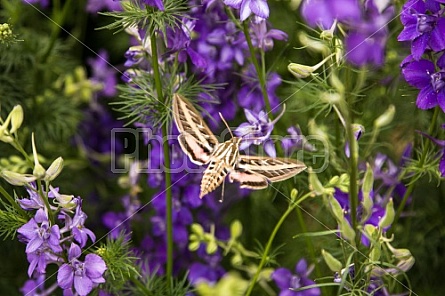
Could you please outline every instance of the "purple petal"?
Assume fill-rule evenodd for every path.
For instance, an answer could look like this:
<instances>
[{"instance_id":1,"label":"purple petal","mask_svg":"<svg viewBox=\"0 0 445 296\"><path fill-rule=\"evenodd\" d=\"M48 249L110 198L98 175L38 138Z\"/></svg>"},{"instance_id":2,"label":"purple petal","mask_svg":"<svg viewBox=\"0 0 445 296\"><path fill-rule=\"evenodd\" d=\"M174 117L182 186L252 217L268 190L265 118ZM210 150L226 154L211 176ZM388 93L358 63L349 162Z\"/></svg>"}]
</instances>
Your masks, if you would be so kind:
<instances>
[{"instance_id":1,"label":"purple petal","mask_svg":"<svg viewBox=\"0 0 445 296\"><path fill-rule=\"evenodd\" d=\"M436 106L437 106L437 95L434 91L431 85L429 85L421 90L418 95L416 103L417 107L424 110L426 109L430 109Z\"/></svg>"},{"instance_id":2,"label":"purple petal","mask_svg":"<svg viewBox=\"0 0 445 296\"><path fill-rule=\"evenodd\" d=\"M421 89L429 85L431 80L430 74L434 73L434 65L431 61L425 60L420 60L418 61L414 61L405 65L402 70L402 74L403 74L406 81L411 85L417 88Z\"/></svg>"},{"instance_id":3,"label":"purple petal","mask_svg":"<svg viewBox=\"0 0 445 296\"><path fill-rule=\"evenodd\" d=\"M80 296L84 296L90 293L93 287L93 283L90 278L89 278L85 276L75 276L74 279L74 287L76 291Z\"/></svg>"},{"instance_id":4,"label":"purple petal","mask_svg":"<svg viewBox=\"0 0 445 296\"><path fill-rule=\"evenodd\" d=\"M442 110L443 110L444 113L445 111L445 90L443 89L438 93L437 94L437 102Z\"/></svg>"},{"instance_id":5,"label":"purple petal","mask_svg":"<svg viewBox=\"0 0 445 296\"><path fill-rule=\"evenodd\" d=\"M436 26L431 33L430 38L429 44L431 48L435 51L440 51L444 49L445 49L445 33L444 35L445 29L445 20L444 18L440 18L437 23Z\"/></svg>"},{"instance_id":6,"label":"purple petal","mask_svg":"<svg viewBox=\"0 0 445 296\"><path fill-rule=\"evenodd\" d=\"M17 232L24 236L25 238L29 240L33 238L33 237L37 235L36 233L38 226L34 219L35 218L33 218L17 230Z\"/></svg>"},{"instance_id":7,"label":"purple petal","mask_svg":"<svg viewBox=\"0 0 445 296\"><path fill-rule=\"evenodd\" d=\"M58 271L57 280L58 285L63 289L67 289L71 287L73 282L73 270L71 266L67 264L63 264L59 269Z\"/></svg>"},{"instance_id":8,"label":"purple petal","mask_svg":"<svg viewBox=\"0 0 445 296\"><path fill-rule=\"evenodd\" d=\"M269 37L278 40L287 40L288 36L286 33L280 30L275 29L271 29L267 34Z\"/></svg>"},{"instance_id":9,"label":"purple petal","mask_svg":"<svg viewBox=\"0 0 445 296\"><path fill-rule=\"evenodd\" d=\"M272 273L271 277L275 282L277 285L281 290L288 289L290 286L290 280L292 276L291 272L287 269L285 268L278 268Z\"/></svg>"},{"instance_id":10,"label":"purple petal","mask_svg":"<svg viewBox=\"0 0 445 296\"><path fill-rule=\"evenodd\" d=\"M192 48L188 47L186 50L193 64L198 68L202 69L206 67L207 66L207 62L205 58L203 57L198 53L194 50Z\"/></svg>"},{"instance_id":11,"label":"purple petal","mask_svg":"<svg viewBox=\"0 0 445 296\"><path fill-rule=\"evenodd\" d=\"M98 278L102 277L103 274L107 268L105 263L103 259L99 256L95 254L87 254L85 258L85 263L86 275L91 278Z\"/></svg>"},{"instance_id":12,"label":"purple petal","mask_svg":"<svg viewBox=\"0 0 445 296\"><path fill-rule=\"evenodd\" d=\"M425 33L421 35L413 40L411 46L411 51L414 58L414 59L418 60L423 54L424 53L428 43L429 37L430 34Z\"/></svg>"},{"instance_id":13,"label":"purple petal","mask_svg":"<svg viewBox=\"0 0 445 296\"><path fill-rule=\"evenodd\" d=\"M223 3L233 8L238 9L241 7L241 4L243 0L224 0Z\"/></svg>"},{"instance_id":14,"label":"purple petal","mask_svg":"<svg viewBox=\"0 0 445 296\"><path fill-rule=\"evenodd\" d=\"M416 28L416 24L411 25L407 26L406 26L398 36L397 39L399 41L410 41L417 37L418 37L419 33L418 33Z\"/></svg>"},{"instance_id":15,"label":"purple petal","mask_svg":"<svg viewBox=\"0 0 445 296\"><path fill-rule=\"evenodd\" d=\"M268 18L270 13L268 5L266 1L262 0L252 0L249 6L252 12L256 15L262 18Z\"/></svg>"},{"instance_id":16,"label":"purple petal","mask_svg":"<svg viewBox=\"0 0 445 296\"><path fill-rule=\"evenodd\" d=\"M240 19L241 21L245 21L250 15L252 12L250 8L250 2L255 0L243 0L242 5L241 3L240 14Z\"/></svg>"},{"instance_id":17,"label":"purple petal","mask_svg":"<svg viewBox=\"0 0 445 296\"><path fill-rule=\"evenodd\" d=\"M26 253L31 253L35 251L43 244L43 240L40 237L36 236L36 237L30 240L26 247Z\"/></svg>"},{"instance_id":18,"label":"purple petal","mask_svg":"<svg viewBox=\"0 0 445 296\"><path fill-rule=\"evenodd\" d=\"M273 142L273 141L268 140L270 141L266 141L266 143L264 145L264 150L268 156L276 158L276 151L275 146Z\"/></svg>"},{"instance_id":19,"label":"purple petal","mask_svg":"<svg viewBox=\"0 0 445 296\"><path fill-rule=\"evenodd\" d=\"M441 174L441 177L444 177L445 175L445 153L444 153L440 161L439 166L439 170Z\"/></svg>"},{"instance_id":20,"label":"purple petal","mask_svg":"<svg viewBox=\"0 0 445 296\"><path fill-rule=\"evenodd\" d=\"M70 261L74 259L74 258L78 258L81 254L81 250L79 246L77 244L73 243L72 243L69 250L68 254L68 258Z\"/></svg>"},{"instance_id":21,"label":"purple petal","mask_svg":"<svg viewBox=\"0 0 445 296\"><path fill-rule=\"evenodd\" d=\"M295 268L296 273L301 275L305 275L307 271L307 263L305 259L300 259Z\"/></svg>"}]
</instances>

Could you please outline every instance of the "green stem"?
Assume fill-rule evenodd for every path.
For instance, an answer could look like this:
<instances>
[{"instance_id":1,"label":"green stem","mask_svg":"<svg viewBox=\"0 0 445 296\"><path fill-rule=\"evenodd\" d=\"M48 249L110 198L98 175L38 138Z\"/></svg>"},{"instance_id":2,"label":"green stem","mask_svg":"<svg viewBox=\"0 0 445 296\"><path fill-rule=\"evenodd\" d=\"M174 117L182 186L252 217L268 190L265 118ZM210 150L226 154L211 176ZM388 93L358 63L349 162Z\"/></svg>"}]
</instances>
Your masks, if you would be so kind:
<instances>
[{"instance_id":1,"label":"green stem","mask_svg":"<svg viewBox=\"0 0 445 296\"><path fill-rule=\"evenodd\" d=\"M297 201L289 206L289 207L277 223L270 236L266 246L259 265L253 278L250 283L250 285L245 295L245 296L249 296L251 294L254 287L258 279L262 269L266 263L269 258L268 256L271 250L272 244L275 237L278 231L285 220L290 213L302 202L312 194L312 191L303 196Z\"/></svg>"},{"instance_id":2,"label":"green stem","mask_svg":"<svg viewBox=\"0 0 445 296\"><path fill-rule=\"evenodd\" d=\"M260 67L260 66L256 57L255 50L253 46L249 32L248 22L244 20L243 25L243 30L249 49L252 62L253 63L257 73L261 89L265 103L267 113L271 116L271 107L266 87L266 74L264 70L266 66Z\"/></svg>"},{"instance_id":3,"label":"green stem","mask_svg":"<svg viewBox=\"0 0 445 296\"><path fill-rule=\"evenodd\" d=\"M409 197L412 193L414 189L416 182L412 179L408 187L398 208L397 209L395 217L392 225L396 225L397 222L400 217L401 213L403 210ZM418 164L418 168L421 169L423 168L426 158L430 145L430 141L426 141L424 146L423 147L422 153ZM434 111L433 117L431 123L429 127L428 134L431 135L433 134L436 124L439 113L439 107L436 107ZM417 176L413 176L414 179Z\"/></svg>"},{"instance_id":4,"label":"green stem","mask_svg":"<svg viewBox=\"0 0 445 296\"><path fill-rule=\"evenodd\" d=\"M0 192L17 211L21 216L28 218L25 211L17 204L14 199L4 188L0 186Z\"/></svg>"},{"instance_id":5,"label":"green stem","mask_svg":"<svg viewBox=\"0 0 445 296\"><path fill-rule=\"evenodd\" d=\"M38 191L38 193L43 201L47 209L48 215L48 217L51 223L51 225L55 225L54 213L52 211L49 203L48 196L44 194L42 185L41 180L37 180L36 182Z\"/></svg>"},{"instance_id":6,"label":"green stem","mask_svg":"<svg viewBox=\"0 0 445 296\"><path fill-rule=\"evenodd\" d=\"M168 284L170 285L172 277L173 267L173 234L172 211L172 195L171 186L170 163L170 153L169 148L168 141L163 141L163 151L164 159L165 179L166 201L166 220L167 242L167 255L166 278ZM155 84L158 100L163 99L162 86L160 75L158 59L157 46L156 32L150 27L150 33L152 57L152 65L153 67ZM168 133L167 125L164 124L162 127L162 133L163 139Z\"/></svg>"}]
</instances>

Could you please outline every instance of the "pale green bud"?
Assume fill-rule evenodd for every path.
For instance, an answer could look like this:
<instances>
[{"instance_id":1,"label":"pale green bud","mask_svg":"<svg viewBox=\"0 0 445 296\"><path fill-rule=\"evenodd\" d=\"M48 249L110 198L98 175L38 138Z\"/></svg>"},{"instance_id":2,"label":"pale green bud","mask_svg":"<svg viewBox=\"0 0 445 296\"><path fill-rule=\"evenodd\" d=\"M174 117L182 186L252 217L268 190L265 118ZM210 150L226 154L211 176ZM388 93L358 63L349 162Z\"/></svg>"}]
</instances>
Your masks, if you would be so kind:
<instances>
[{"instance_id":1,"label":"pale green bud","mask_svg":"<svg viewBox=\"0 0 445 296\"><path fill-rule=\"evenodd\" d=\"M188 246L189 251L196 251L198 250L200 245L200 241L191 241Z\"/></svg>"},{"instance_id":2,"label":"pale green bud","mask_svg":"<svg viewBox=\"0 0 445 296\"><path fill-rule=\"evenodd\" d=\"M11 125L10 134L12 134L17 131L20 127L22 125L24 116L23 113L23 109L20 105L16 105L11 112Z\"/></svg>"},{"instance_id":3,"label":"pale green bud","mask_svg":"<svg viewBox=\"0 0 445 296\"><path fill-rule=\"evenodd\" d=\"M242 256L241 255L237 253L236 255L235 253L235 255L231 257L231 264L234 266L240 266L243 262Z\"/></svg>"},{"instance_id":4,"label":"pale green bud","mask_svg":"<svg viewBox=\"0 0 445 296\"><path fill-rule=\"evenodd\" d=\"M339 94L342 94L342 99L345 92L345 87L344 85L339 78L335 73L332 73L332 74L329 79L330 80L330 84L334 87Z\"/></svg>"},{"instance_id":5,"label":"pale green bud","mask_svg":"<svg viewBox=\"0 0 445 296\"><path fill-rule=\"evenodd\" d=\"M331 27L327 30L322 31L319 38L327 40L332 40L334 36L334 31L336 27L337 23L337 20L335 20Z\"/></svg>"},{"instance_id":6,"label":"pale green bud","mask_svg":"<svg viewBox=\"0 0 445 296\"><path fill-rule=\"evenodd\" d=\"M391 251L395 258L400 259L406 259L413 256L412 255L411 252L407 249L397 249L393 247L392 246L391 244L387 243L388 249Z\"/></svg>"},{"instance_id":7,"label":"pale green bud","mask_svg":"<svg viewBox=\"0 0 445 296\"><path fill-rule=\"evenodd\" d=\"M217 250L218 247L216 242L215 240L211 240L207 243L206 250L207 254L214 254Z\"/></svg>"},{"instance_id":8,"label":"pale green bud","mask_svg":"<svg viewBox=\"0 0 445 296\"><path fill-rule=\"evenodd\" d=\"M340 38L336 38L334 42L335 49L335 58L337 65L339 65L340 66L342 64L344 55L343 43Z\"/></svg>"},{"instance_id":9,"label":"pale green bud","mask_svg":"<svg viewBox=\"0 0 445 296\"><path fill-rule=\"evenodd\" d=\"M363 198L362 203L364 211L364 214L362 218L362 221L366 221L370 216L372 214L373 202L372 198L370 196L370 192L372 191L374 180L373 171L369 164L367 162L367 169L365 173L364 179L362 187Z\"/></svg>"},{"instance_id":10,"label":"pale green bud","mask_svg":"<svg viewBox=\"0 0 445 296\"><path fill-rule=\"evenodd\" d=\"M342 236L343 237L347 240L354 246L355 246L355 236L356 236L355 232L351 226L349 222L346 218L344 218L339 222L340 229Z\"/></svg>"},{"instance_id":11,"label":"pale green bud","mask_svg":"<svg viewBox=\"0 0 445 296\"><path fill-rule=\"evenodd\" d=\"M338 104L340 104L343 99L343 97L341 94L334 92L322 92L320 95L320 100L331 105Z\"/></svg>"},{"instance_id":12,"label":"pale green bud","mask_svg":"<svg viewBox=\"0 0 445 296\"><path fill-rule=\"evenodd\" d=\"M395 212L392 198L390 198L388 204L387 202L385 213L384 215L379 222L379 226L380 228L384 228L389 226L393 223L395 215Z\"/></svg>"},{"instance_id":13,"label":"pale green bud","mask_svg":"<svg viewBox=\"0 0 445 296\"><path fill-rule=\"evenodd\" d=\"M329 54L330 52L329 48L327 47L325 43L318 40L312 38L307 35L303 30L298 33L298 37L301 44L303 44L307 50L312 51L310 52L320 53L325 56Z\"/></svg>"},{"instance_id":14,"label":"pale green bud","mask_svg":"<svg viewBox=\"0 0 445 296\"><path fill-rule=\"evenodd\" d=\"M381 255L381 245L379 244L375 244L377 245L373 245L372 249L369 255L369 259L373 262L375 262L379 260Z\"/></svg>"},{"instance_id":15,"label":"pale green bud","mask_svg":"<svg viewBox=\"0 0 445 296\"><path fill-rule=\"evenodd\" d=\"M32 182L36 180L36 177L32 175L28 174L22 174L10 171L0 171L1 178L2 176L5 180L5 181L12 185L19 186L23 186Z\"/></svg>"},{"instance_id":16,"label":"pale green bud","mask_svg":"<svg viewBox=\"0 0 445 296\"><path fill-rule=\"evenodd\" d=\"M298 194L298 190L294 188L291 190L290 198L291 196L291 199L293 202L296 201Z\"/></svg>"},{"instance_id":17,"label":"pale green bud","mask_svg":"<svg viewBox=\"0 0 445 296\"><path fill-rule=\"evenodd\" d=\"M312 172L312 168L310 166L308 169L309 177L309 181L310 187L314 192L317 195L322 195L324 192L325 191L323 186L319 180L316 174Z\"/></svg>"},{"instance_id":18,"label":"pale green bud","mask_svg":"<svg viewBox=\"0 0 445 296\"><path fill-rule=\"evenodd\" d=\"M236 239L241 236L243 228L241 223L239 220L235 220L231 223L230 228L231 238L234 239Z\"/></svg>"},{"instance_id":19,"label":"pale green bud","mask_svg":"<svg viewBox=\"0 0 445 296\"><path fill-rule=\"evenodd\" d=\"M46 173L46 172L42 165L39 163L38 156L35 144L34 133L32 133L32 148L33 152L34 164L33 174L36 178L40 179L44 177Z\"/></svg>"},{"instance_id":20,"label":"pale green bud","mask_svg":"<svg viewBox=\"0 0 445 296\"><path fill-rule=\"evenodd\" d=\"M337 221L339 223L343 220L344 216L344 212L341 206L337 200L331 195L330 194L327 198L333 215L334 215L334 217Z\"/></svg>"},{"instance_id":21,"label":"pale green bud","mask_svg":"<svg viewBox=\"0 0 445 296\"><path fill-rule=\"evenodd\" d=\"M321 251L322 257L323 255L324 260L331 271L335 272L339 272L342 268L342 265L340 261L338 260L328 252L323 249Z\"/></svg>"},{"instance_id":22,"label":"pale green bud","mask_svg":"<svg viewBox=\"0 0 445 296\"><path fill-rule=\"evenodd\" d=\"M63 168L63 159L64 158L60 157L55 160L52 163L48 169L47 168L46 174L44 178L45 181L53 181L61 172Z\"/></svg>"},{"instance_id":23,"label":"pale green bud","mask_svg":"<svg viewBox=\"0 0 445 296\"><path fill-rule=\"evenodd\" d=\"M377 227L371 224L365 224L364 227L364 232L367 237L371 240L375 240L378 239L378 232Z\"/></svg>"},{"instance_id":24,"label":"pale green bud","mask_svg":"<svg viewBox=\"0 0 445 296\"><path fill-rule=\"evenodd\" d=\"M297 78L299 78L300 79L309 77L316 69L313 68L313 67L295 63L290 63L288 66L288 71Z\"/></svg>"},{"instance_id":25,"label":"pale green bud","mask_svg":"<svg viewBox=\"0 0 445 296\"><path fill-rule=\"evenodd\" d=\"M376 128L380 128L385 126L391 123L394 117L395 113L395 107L394 105L390 105L387 110L374 121L374 127Z\"/></svg>"},{"instance_id":26,"label":"pale green bud","mask_svg":"<svg viewBox=\"0 0 445 296\"><path fill-rule=\"evenodd\" d=\"M194 223L191 226L191 228L192 232L196 234L200 237L201 237L204 235L204 231L203 227L200 224Z\"/></svg>"}]
</instances>

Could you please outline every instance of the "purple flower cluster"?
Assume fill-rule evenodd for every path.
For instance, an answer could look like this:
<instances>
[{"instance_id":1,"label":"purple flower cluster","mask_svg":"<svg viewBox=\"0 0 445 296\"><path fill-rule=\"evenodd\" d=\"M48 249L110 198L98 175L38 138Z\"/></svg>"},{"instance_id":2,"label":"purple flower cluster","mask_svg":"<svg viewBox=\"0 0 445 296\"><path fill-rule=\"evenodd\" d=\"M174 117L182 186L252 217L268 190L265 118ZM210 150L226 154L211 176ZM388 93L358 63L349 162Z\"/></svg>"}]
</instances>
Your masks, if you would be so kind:
<instances>
[{"instance_id":1,"label":"purple flower cluster","mask_svg":"<svg viewBox=\"0 0 445 296\"><path fill-rule=\"evenodd\" d=\"M309 268L305 259L301 259L295 266L295 272L293 273L289 270L285 268L279 268L275 270L271 276L280 290L279 296L316 296L321 295L320 288L316 287L299 291L294 291L294 289L302 288L306 286L315 285L315 282L308 278L313 269L313 266Z\"/></svg>"},{"instance_id":2,"label":"purple flower cluster","mask_svg":"<svg viewBox=\"0 0 445 296\"><path fill-rule=\"evenodd\" d=\"M388 30L387 25L394 14L394 7L390 5L390 1L384 1L368 0L363 2L356 0L342 0L338 1L322 0L304 0L301 9L302 15L306 22L313 27L319 26L324 30L328 30L335 27L338 22L347 28L347 33L345 39L346 52L344 57L352 64L358 66L370 65L381 66L384 64L386 41L388 37Z\"/></svg>"},{"instance_id":3,"label":"purple flower cluster","mask_svg":"<svg viewBox=\"0 0 445 296\"><path fill-rule=\"evenodd\" d=\"M79 260L82 253L81 248L85 247L89 238L93 243L96 238L93 232L84 226L87 215L81 210L81 198L59 194L58 190L51 187L49 192L43 193L61 207L50 206L48 209L43 201L44 197L40 196L34 184L30 184L27 189L30 197L19 199L19 203L22 208L29 211L35 211L35 215L28 222L18 229L19 240L26 244L26 253L29 264L28 275L31 279L26 282L22 290L28 292L39 292L50 294L58 286L64 290L64 295L72 295L76 293L80 295L86 295L101 283L105 282L103 274L107 268L102 258L95 254L87 254L83 260ZM45 288L45 278L46 270L49 263L59 266L56 285ZM50 211L56 218L59 224L53 223L49 217Z\"/></svg>"}]
</instances>

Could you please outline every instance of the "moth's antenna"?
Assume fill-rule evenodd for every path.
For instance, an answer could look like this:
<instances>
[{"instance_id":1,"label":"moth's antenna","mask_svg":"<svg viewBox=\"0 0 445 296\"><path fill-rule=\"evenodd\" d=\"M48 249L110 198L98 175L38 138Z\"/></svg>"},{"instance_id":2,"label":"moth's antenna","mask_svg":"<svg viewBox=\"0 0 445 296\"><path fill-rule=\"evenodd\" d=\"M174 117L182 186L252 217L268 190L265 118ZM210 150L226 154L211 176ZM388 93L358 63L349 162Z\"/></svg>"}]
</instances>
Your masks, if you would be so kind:
<instances>
[{"instance_id":1,"label":"moth's antenna","mask_svg":"<svg viewBox=\"0 0 445 296\"><path fill-rule=\"evenodd\" d=\"M219 113L220 117L226 126L229 131L229 134L230 132L232 138L234 137L232 131L231 132L230 128L224 118L220 112Z\"/></svg>"}]
</instances>

